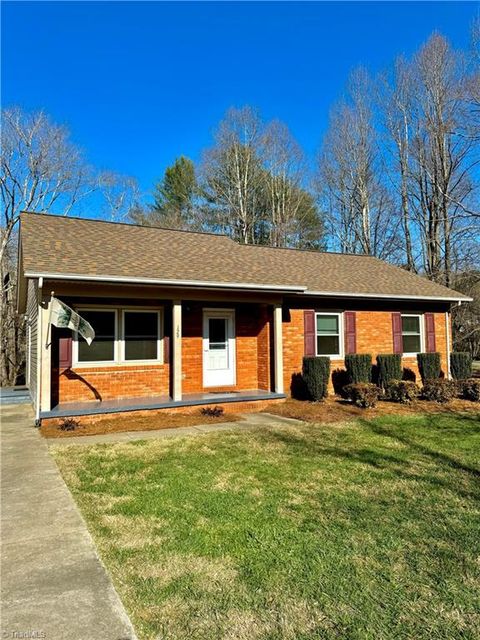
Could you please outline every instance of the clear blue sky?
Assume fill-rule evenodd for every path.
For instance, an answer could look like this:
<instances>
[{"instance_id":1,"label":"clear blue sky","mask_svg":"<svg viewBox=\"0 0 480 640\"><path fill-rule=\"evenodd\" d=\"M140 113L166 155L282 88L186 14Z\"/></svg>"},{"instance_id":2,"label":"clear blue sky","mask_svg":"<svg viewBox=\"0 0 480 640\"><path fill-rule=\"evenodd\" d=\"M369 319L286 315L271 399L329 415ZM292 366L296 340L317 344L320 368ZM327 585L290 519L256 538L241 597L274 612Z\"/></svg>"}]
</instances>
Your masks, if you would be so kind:
<instances>
[{"instance_id":1,"label":"clear blue sky","mask_svg":"<svg viewBox=\"0 0 480 640\"><path fill-rule=\"evenodd\" d=\"M330 106L339 96L351 68L362 63L375 72L390 63L397 53L411 53L436 29L447 35L455 47L467 47L470 24L480 8L477 2L276 3L44 2L3 2L2 29L2 105L18 105L28 110L44 109L57 121L69 125L75 140L87 151L89 160L97 166L135 176L146 191L180 153L197 159L202 149L211 143L213 130L228 106L256 105L264 117L284 119L307 152L314 155L326 125Z\"/></svg>"}]
</instances>

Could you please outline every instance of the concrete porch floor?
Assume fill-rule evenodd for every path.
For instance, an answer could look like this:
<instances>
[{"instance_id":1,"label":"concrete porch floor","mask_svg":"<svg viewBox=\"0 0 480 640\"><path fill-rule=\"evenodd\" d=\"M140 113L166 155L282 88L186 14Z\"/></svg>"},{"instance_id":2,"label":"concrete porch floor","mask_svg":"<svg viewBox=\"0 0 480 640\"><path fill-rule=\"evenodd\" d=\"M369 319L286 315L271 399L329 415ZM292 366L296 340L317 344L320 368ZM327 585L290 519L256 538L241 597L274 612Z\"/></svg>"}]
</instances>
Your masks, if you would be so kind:
<instances>
[{"instance_id":1,"label":"concrete porch floor","mask_svg":"<svg viewBox=\"0 0 480 640\"><path fill-rule=\"evenodd\" d=\"M62 403L51 409L40 413L40 419L102 414L154 409L163 409L210 404L222 404L236 402L248 402L286 398L286 395L257 389L234 392L221 393L215 392L208 392L189 394L184 394L181 401L173 401L171 397L165 396L121 398L112 400Z\"/></svg>"}]
</instances>

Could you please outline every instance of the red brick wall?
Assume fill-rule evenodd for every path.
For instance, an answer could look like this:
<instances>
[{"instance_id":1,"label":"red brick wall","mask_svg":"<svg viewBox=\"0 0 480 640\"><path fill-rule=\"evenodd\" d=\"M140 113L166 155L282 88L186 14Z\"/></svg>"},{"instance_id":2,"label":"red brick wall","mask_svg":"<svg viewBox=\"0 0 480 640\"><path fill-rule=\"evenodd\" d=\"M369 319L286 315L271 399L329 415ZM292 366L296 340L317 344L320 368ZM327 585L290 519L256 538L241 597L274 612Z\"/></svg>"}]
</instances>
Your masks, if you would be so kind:
<instances>
[{"instance_id":1,"label":"red brick wall","mask_svg":"<svg viewBox=\"0 0 480 640\"><path fill-rule=\"evenodd\" d=\"M104 400L125 397L169 395L169 365L152 365L95 367L81 368L63 372L53 381L53 387L58 388L58 402L86 401L100 398ZM235 307L237 382L235 386L208 390L224 390L271 389L272 345L272 311L265 305L244 304ZM183 393L194 393L203 391L203 303L193 303L184 305L183 316L182 364L183 372ZM357 349L358 353L371 353L374 360L378 353L392 353L393 347L391 311L356 311ZM293 376L301 372L304 349L304 329L303 310L292 309L284 313L283 324L284 386L286 394L290 393ZM445 313L435 313L436 348L442 355L442 369L447 373ZM419 377L415 358L404 358L403 366L411 369ZM344 368L344 360L332 361L332 371Z\"/></svg>"},{"instance_id":2,"label":"red brick wall","mask_svg":"<svg viewBox=\"0 0 480 640\"><path fill-rule=\"evenodd\" d=\"M356 325L357 353L371 353L374 362L379 353L393 353L392 313L388 311L356 311ZM283 327L284 384L286 393L290 392L293 376L301 371L304 352L304 331L303 310L291 309L289 315L289 321L284 318ZM442 363L442 370L447 374L446 334L445 313L435 313L436 350L441 353ZM420 382L416 358L403 358L402 363L405 368L411 369ZM344 360L331 360L331 371L344 368Z\"/></svg>"},{"instance_id":3,"label":"red brick wall","mask_svg":"<svg viewBox=\"0 0 480 640\"><path fill-rule=\"evenodd\" d=\"M84 367L60 372L53 371L52 387L60 403L76 401L86 401L98 399L106 400L117 398L165 395L170 394L169 365L159 364L155 365L120 365L104 367ZM235 312L236 342L236 385L227 387L208 388L209 391L263 389L270 390L270 327L271 319L265 305L236 305ZM200 303L188 303L184 305L182 321L182 345L183 393L203 392L203 309L205 305Z\"/></svg>"},{"instance_id":4,"label":"red brick wall","mask_svg":"<svg viewBox=\"0 0 480 640\"><path fill-rule=\"evenodd\" d=\"M78 368L61 372L58 381L58 392L59 402L86 401L99 399L108 400L116 398L161 395L169 395L169 365L158 364L160 365L148 365L128 366L122 365L103 367Z\"/></svg>"},{"instance_id":5,"label":"red brick wall","mask_svg":"<svg viewBox=\"0 0 480 640\"><path fill-rule=\"evenodd\" d=\"M258 305L238 305L235 309L236 355L236 385L225 387L208 388L209 391L219 390L244 390L262 388L267 388L266 369L269 365L269 356L262 353L268 339L268 332L266 312ZM205 305L192 303L184 308L182 320L182 366L183 372L182 389L183 393L193 393L203 391L203 346L202 342L203 326L203 309Z\"/></svg>"},{"instance_id":6,"label":"red brick wall","mask_svg":"<svg viewBox=\"0 0 480 640\"><path fill-rule=\"evenodd\" d=\"M271 356L272 352L271 341L272 335L271 331L272 321L272 313L265 304L260 307L260 312L258 320L259 330L257 340L257 372L258 388L267 391L271 391Z\"/></svg>"}]
</instances>

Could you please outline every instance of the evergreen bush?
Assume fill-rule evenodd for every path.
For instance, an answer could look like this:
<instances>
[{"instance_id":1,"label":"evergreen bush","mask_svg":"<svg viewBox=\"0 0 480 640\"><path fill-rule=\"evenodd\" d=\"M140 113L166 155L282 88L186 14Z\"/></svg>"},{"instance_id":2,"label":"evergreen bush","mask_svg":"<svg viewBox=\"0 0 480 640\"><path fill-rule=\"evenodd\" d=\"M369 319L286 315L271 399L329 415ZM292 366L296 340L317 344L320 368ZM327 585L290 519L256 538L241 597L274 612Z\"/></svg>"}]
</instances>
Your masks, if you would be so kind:
<instances>
[{"instance_id":1,"label":"evergreen bush","mask_svg":"<svg viewBox=\"0 0 480 640\"><path fill-rule=\"evenodd\" d=\"M470 354L466 352L452 352L450 355L450 364L452 377L457 380L465 380L471 377L472 371L472 359Z\"/></svg>"},{"instance_id":2,"label":"evergreen bush","mask_svg":"<svg viewBox=\"0 0 480 640\"><path fill-rule=\"evenodd\" d=\"M422 390L422 397L427 400L441 403L445 403L453 399L457 394L457 385L455 381L444 379L434 379L430 380L426 380Z\"/></svg>"},{"instance_id":3,"label":"evergreen bush","mask_svg":"<svg viewBox=\"0 0 480 640\"><path fill-rule=\"evenodd\" d=\"M347 371L348 381L349 384L364 383L370 383L372 380L372 356L369 354L349 354L345 356L345 366Z\"/></svg>"},{"instance_id":4,"label":"evergreen bush","mask_svg":"<svg viewBox=\"0 0 480 640\"><path fill-rule=\"evenodd\" d=\"M310 399L314 401L319 401L328 396L328 385L330 373L330 358L323 356L313 357L315 356L305 356L303 359L302 376Z\"/></svg>"},{"instance_id":5,"label":"evergreen bush","mask_svg":"<svg viewBox=\"0 0 480 640\"><path fill-rule=\"evenodd\" d=\"M462 381L462 395L465 399L470 400L476 402L480 402L480 379L471 378L466 380Z\"/></svg>"},{"instance_id":6,"label":"evergreen bush","mask_svg":"<svg viewBox=\"0 0 480 640\"><path fill-rule=\"evenodd\" d=\"M377 362L378 384L383 388L385 388L391 380L399 380L402 378L401 355L399 354L381 354L377 356Z\"/></svg>"},{"instance_id":7,"label":"evergreen bush","mask_svg":"<svg viewBox=\"0 0 480 640\"><path fill-rule=\"evenodd\" d=\"M346 396L351 399L356 406L363 408L370 408L375 407L382 391L375 384L369 383L348 384L344 389Z\"/></svg>"},{"instance_id":8,"label":"evergreen bush","mask_svg":"<svg viewBox=\"0 0 480 640\"><path fill-rule=\"evenodd\" d=\"M421 353L417 354L417 362L423 385L428 380L436 380L440 378L441 370L441 358L440 353Z\"/></svg>"},{"instance_id":9,"label":"evergreen bush","mask_svg":"<svg viewBox=\"0 0 480 640\"><path fill-rule=\"evenodd\" d=\"M406 380L391 380L386 387L386 396L388 400L404 404L408 404L414 400L419 396L420 390L415 382Z\"/></svg>"}]
</instances>

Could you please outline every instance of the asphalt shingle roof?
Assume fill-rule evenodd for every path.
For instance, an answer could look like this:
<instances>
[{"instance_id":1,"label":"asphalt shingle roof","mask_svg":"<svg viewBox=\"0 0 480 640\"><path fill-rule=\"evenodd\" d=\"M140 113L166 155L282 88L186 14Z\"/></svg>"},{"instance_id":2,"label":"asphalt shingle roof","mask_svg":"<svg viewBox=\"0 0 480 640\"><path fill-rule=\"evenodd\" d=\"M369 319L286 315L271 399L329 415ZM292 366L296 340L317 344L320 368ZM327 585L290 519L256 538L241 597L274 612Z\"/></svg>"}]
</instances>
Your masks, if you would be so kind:
<instances>
[{"instance_id":1,"label":"asphalt shingle roof","mask_svg":"<svg viewBox=\"0 0 480 640\"><path fill-rule=\"evenodd\" d=\"M410 296L429 298L468 299L467 296L370 256L365 256L241 245L222 235L181 231L43 214L23 213L21 217L21 240L24 272L45 275L57 274L94 277L135 278L141 280L186 281L280 287L304 287L306 294L313 292L389 297Z\"/></svg>"}]
</instances>

